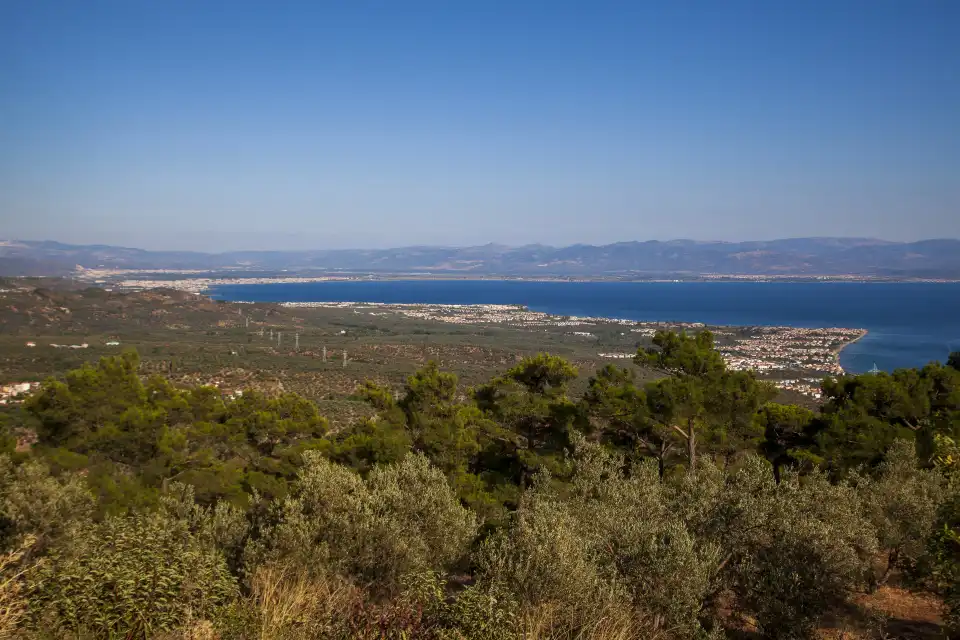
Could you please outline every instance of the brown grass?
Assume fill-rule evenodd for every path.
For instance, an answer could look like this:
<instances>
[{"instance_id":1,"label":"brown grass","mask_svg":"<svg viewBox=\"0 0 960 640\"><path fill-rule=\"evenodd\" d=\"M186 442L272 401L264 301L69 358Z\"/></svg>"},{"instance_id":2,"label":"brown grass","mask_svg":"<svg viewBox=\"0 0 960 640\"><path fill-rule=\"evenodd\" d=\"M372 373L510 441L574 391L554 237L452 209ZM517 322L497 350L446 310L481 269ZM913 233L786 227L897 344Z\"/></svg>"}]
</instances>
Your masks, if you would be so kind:
<instances>
[{"instance_id":1,"label":"brown grass","mask_svg":"<svg viewBox=\"0 0 960 640\"><path fill-rule=\"evenodd\" d=\"M32 570L35 565L31 564L20 566L24 557L34 545L36 539L29 537L23 541L18 549L0 556L0 638L12 638L20 623L26 616L28 608L28 601L23 592L24 588L23 580L27 573Z\"/></svg>"},{"instance_id":2,"label":"brown grass","mask_svg":"<svg viewBox=\"0 0 960 640\"><path fill-rule=\"evenodd\" d=\"M571 613L563 611L557 606L550 603L524 609L521 613L520 620L521 627L518 637L528 640L660 640L672 637L667 629L662 628L658 621L641 617L629 608L609 603L598 610L584 611L571 623Z\"/></svg>"},{"instance_id":3,"label":"brown grass","mask_svg":"<svg viewBox=\"0 0 960 640\"><path fill-rule=\"evenodd\" d=\"M311 628L317 632L316 625L321 625L351 608L358 598L356 588L338 579L311 579L304 572L288 567L265 566L259 569L252 580L251 594L261 625L259 637L263 640L286 637L290 637L298 631L309 634Z\"/></svg>"}]
</instances>

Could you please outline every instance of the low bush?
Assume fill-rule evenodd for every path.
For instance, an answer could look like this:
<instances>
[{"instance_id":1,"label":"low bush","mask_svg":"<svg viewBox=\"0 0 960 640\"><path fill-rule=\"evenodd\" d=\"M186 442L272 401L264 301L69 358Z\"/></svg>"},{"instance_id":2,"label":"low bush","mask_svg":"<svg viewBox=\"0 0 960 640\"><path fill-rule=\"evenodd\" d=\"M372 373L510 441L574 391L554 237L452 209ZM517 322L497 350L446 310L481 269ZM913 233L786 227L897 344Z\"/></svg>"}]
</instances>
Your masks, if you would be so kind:
<instances>
[{"instance_id":1,"label":"low bush","mask_svg":"<svg viewBox=\"0 0 960 640\"><path fill-rule=\"evenodd\" d=\"M15 467L8 456L0 456L0 549L18 545L18 541L25 536L35 537L37 548L42 548L60 537L73 523L90 521L95 509L95 500L81 477L74 474L68 474L58 477L51 475L48 466L36 461L30 461Z\"/></svg>"},{"instance_id":2,"label":"low bush","mask_svg":"<svg viewBox=\"0 0 960 640\"><path fill-rule=\"evenodd\" d=\"M674 637L692 637L702 632L699 618L718 559L718 550L712 545L699 545L681 520L671 513L655 465L643 465L629 477L623 472L623 459L581 441L578 445L570 491L558 491L543 473L522 500L510 530L490 540L480 552L481 584L495 585L513 594L525 609L541 611L557 633L583 633L605 618L610 625L609 611L620 611L615 617L627 621L636 634L651 636L668 632Z\"/></svg>"},{"instance_id":3,"label":"low bush","mask_svg":"<svg viewBox=\"0 0 960 640\"><path fill-rule=\"evenodd\" d=\"M854 478L867 515L877 532L879 545L886 558L885 566L874 582L874 586L884 585L894 568L912 568L925 551L925 547L934 527L939 506L944 498L944 476L935 469L920 469L914 443L899 440L891 448L874 476L856 474Z\"/></svg>"},{"instance_id":4,"label":"low bush","mask_svg":"<svg viewBox=\"0 0 960 640\"><path fill-rule=\"evenodd\" d=\"M477 530L476 515L461 506L443 474L422 455L408 455L399 463L375 468L366 480L353 471L315 454L307 453L294 495L283 501L276 515L276 522L248 550L248 562L296 561L316 574L338 573L366 583L374 583L390 590L398 587L401 576L420 571L449 569L466 554Z\"/></svg>"},{"instance_id":5,"label":"low bush","mask_svg":"<svg viewBox=\"0 0 960 640\"><path fill-rule=\"evenodd\" d=\"M735 608L754 618L764 635L777 638L807 637L824 613L865 582L869 561L876 549L875 533L867 518L855 489L847 483L831 484L825 476L816 472L803 478L787 472L777 484L766 460L755 455L746 457L738 469L725 472L716 467L704 465L696 474L689 474L673 483L673 504L701 544L714 543L721 553L713 596L714 603L724 593L735 597Z\"/></svg>"},{"instance_id":6,"label":"low bush","mask_svg":"<svg viewBox=\"0 0 960 640\"><path fill-rule=\"evenodd\" d=\"M108 518L103 522L82 525L63 538L29 580L31 608L43 627L99 637L146 638L157 632L170 630L204 619L236 596L237 586L218 550L199 541L190 531L185 521L158 513Z\"/></svg>"}]
</instances>

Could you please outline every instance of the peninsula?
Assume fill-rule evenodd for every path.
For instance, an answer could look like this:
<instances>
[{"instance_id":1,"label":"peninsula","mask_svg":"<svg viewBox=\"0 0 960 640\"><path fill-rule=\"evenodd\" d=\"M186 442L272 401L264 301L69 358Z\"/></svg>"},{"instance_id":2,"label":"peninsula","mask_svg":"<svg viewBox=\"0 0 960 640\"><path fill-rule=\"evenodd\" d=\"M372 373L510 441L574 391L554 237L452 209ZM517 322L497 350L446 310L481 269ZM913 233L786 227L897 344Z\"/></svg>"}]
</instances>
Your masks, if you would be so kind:
<instances>
[{"instance_id":1,"label":"peninsula","mask_svg":"<svg viewBox=\"0 0 960 640\"><path fill-rule=\"evenodd\" d=\"M331 309L349 310L356 314L381 317L393 314L424 321L463 325L493 325L530 330L561 330L568 340L580 342L598 342L602 336L607 343L620 337L622 343L633 345L640 338L650 339L658 330L689 331L708 329L714 334L720 352L732 370L754 370L761 379L769 380L779 387L819 398L821 380L826 377L845 373L839 363L839 355L843 348L865 336L867 330L856 328L803 328L778 326L744 327L710 326L700 323L666 322L646 322L624 319L553 315L531 310L521 305L394 304L350 302L287 302L280 305L287 308ZM637 351L630 349L596 351L597 357L605 359L631 359Z\"/></svg>"}]
</instances>

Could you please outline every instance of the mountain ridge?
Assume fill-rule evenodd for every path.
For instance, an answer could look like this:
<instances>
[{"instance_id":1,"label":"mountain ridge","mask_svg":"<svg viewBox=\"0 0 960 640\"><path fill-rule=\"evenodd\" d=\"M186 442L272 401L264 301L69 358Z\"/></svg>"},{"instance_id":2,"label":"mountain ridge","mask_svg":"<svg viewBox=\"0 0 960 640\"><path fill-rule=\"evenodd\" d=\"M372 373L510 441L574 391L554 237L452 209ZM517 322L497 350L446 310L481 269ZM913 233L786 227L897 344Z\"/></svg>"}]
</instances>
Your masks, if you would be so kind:
<instances>
[{"instance_id":1,"label":"mountain ridge","mask_svg":"<svg viewBox=\"0 0 960 640\"><path fill-rule=\"evenodd\" d=\"M372 273L403 273L412 272L518 276L621 277L679 274L687 276L713 275L826 276L846 275L897 278L960 278L960 240L944 238L902 242L863 238L809 237L758 241L632 240L601 245L577 244L560 247L532 244L513 247L494 243L462 247L424 245L383 249L265 250L210 253L191 251L154 251L101 244L74 245L53 241L0 240L0 275L64 275L79 266L86 268L149 269L336 271Z\"/></svg>"}]
</instances>

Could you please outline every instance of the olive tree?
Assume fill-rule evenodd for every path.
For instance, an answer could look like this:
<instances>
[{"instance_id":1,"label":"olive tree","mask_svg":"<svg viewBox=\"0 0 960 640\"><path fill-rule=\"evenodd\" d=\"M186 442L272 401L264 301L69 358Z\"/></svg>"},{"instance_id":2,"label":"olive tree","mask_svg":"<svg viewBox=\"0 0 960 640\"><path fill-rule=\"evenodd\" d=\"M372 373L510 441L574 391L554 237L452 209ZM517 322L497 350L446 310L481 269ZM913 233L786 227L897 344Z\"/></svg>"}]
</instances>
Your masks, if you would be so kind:
<instances>
[{"instance_id":1,"label":"olive tree","mask_svg":"<svg viewBox=\"0 0 960 640\"><path fill-rule=\"evenodd\" d=\"M713 570L719 560L715 544L700 544L671 510L663 492L656 464L646 463L629 476L623 472L623 458L605 452L598 445L577 442L571 486L559 489L546 474L541 474L523 497L512 528L487 543L480 553L481 582L503 587L528 609L551 604L558 611L554 633L582 633L600 612L626 608L636 631L653 635L669 631L678 637L692 637L700 632L701 605L710 588Z\"/></svg>"},{"instance_id":2,"label":"olive tree","mask_svg":"<svg viewBox=\"0 0 960 640\"><path fill-rule=\"evenodd\" d=\"M944 496L944 480L942 475L934 470L919 468L914 443L899 439L888 451L884 460L873 477L856 474L854 478L867 514L877 533L879 544L886 557L886 564L873 586L880 586L886 582L891 572L896 568L913 564L923 554L927 540L932 532L939 508Z\"/></svg>"},{"instance_id":3,"label":"olive tree","mask_svg":"<svg viewBox=\"0 0 960 640\"><path fill-rule=\"evenodd\" d=\"M848 484L831 484L826 476L818 472L801 478L793 473L784 473L777 484L765 459L750 455L737 470L725 471L706 463L696 473L678 478L671 484L672 506L701 544L715 544L720 552L714 598L726 593L733 596L735 607L754 618L764 635L780 638L809 637L822 615L833 605L843 600L851 589L863 584L869 559L876 549L876 537L855 489Z\"/></svg>"},{"instance_id":4,"label":"olive tree","mask_svg":"<svg viewBox=\"0 0 960 640\"><path fill-rule=\"evenodd\" d=\"M461 506L442 471L433 467L423 455L408 455L398 463L375 468L366 479L350 469L308 451L293 494L282 502L276 513L277 522L261 533L260 540L247 547L247 562L292 561L317 573L334 572L390 590L397 588L400 578L409 573L450 568L465 554L477 531L476 515Z\"/></svg>"}]
</instances>

